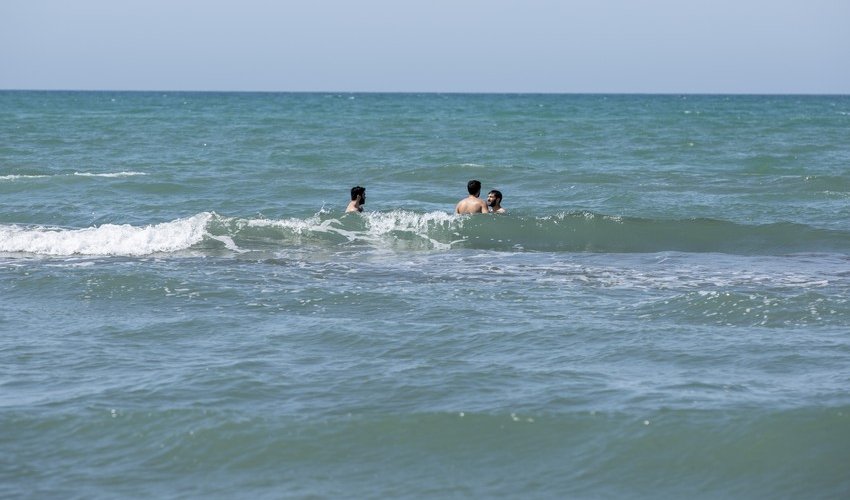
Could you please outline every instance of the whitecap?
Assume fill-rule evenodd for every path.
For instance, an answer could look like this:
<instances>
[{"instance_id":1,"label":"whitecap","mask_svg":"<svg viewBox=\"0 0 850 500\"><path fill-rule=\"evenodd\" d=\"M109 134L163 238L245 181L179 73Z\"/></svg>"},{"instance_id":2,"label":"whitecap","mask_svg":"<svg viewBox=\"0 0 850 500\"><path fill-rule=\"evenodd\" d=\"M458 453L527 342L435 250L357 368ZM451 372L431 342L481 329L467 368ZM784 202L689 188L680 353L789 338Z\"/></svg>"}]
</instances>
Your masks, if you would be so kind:
<instances>
[{"instance_id":1,"label":"whitecap","mask_svg":"<svg viewBox=\"0 0 850 500\"><path fill-rule=\"evenodd\" d=\"M78 172L74 172L73 176L92 177L96 177L117 178L121 177L144 176L149 174L143 172L127 171L121 171L123 172L105 173L98 173Z\"/></svg>"},{"instance_id":2,"label":"whitecap","mask_svg":"<svg viewBox=\"0 0 850 500\"><path fill-rule=\"evenodd\" d=\"M69 229L42 227L0 226L0 252L57 256L74 255L138 256L186 249L202 241L206 233L206 225L212 217L211 213L204 212L191 217L158 224L140 227L129 225L106 224L96 227L80 229Z\"/></svg>"},{"instance_id":3,"label":"whitecap","mask_svg":"<svg viewBox=\"0 0 850 500\"><path fill-rule=\"evenodd\" d=\"M0 180L4 180L13 181L17 180L26 179L45 178L50 176L46 175L17 175L11 174L9 175L0 176Z\"/></svg>"},{"instance_id":4,"label":"whitecap","mask_svg":"<svg viewBox=\"0 0 850 500\"><path fill-rule=\"evenodd\" d=\"M398 237L404 234L413 239L425 240L432 249L450 249L453 242L441 242L433 237L433 229L438 228L450 229L462 227L465 218L439 211L427 213L419 213L401 210L385 212L369 212L361 214L363 224L355 224L333 217L322 219L327 213L320 212L306 219L292 218L276 220L264 219L255 219L236 221L237 227L264 228L281 228L296 235L329 234L341 236L349 242L363 242L379 247L385 247L389 238L391 247L398 242Z\"/></svg>"},{"instance_id":5,"label":"whitecap","mask_svg":"<svg viewBox=\"0 0 850 500\"><path fill-rule=\"evenodd\" d=\"M366 214L368 234L375 238L381 238L395 231L404 231L426 240L436 249L446 250L451 248L451 243L440 242L429 235L430 229L434 226L442 226L447 228L455 224L462 226L465 218L439 211L424 213L418 213L400 210L387 212L375 212Z\"/></svg>"}]
</instances>

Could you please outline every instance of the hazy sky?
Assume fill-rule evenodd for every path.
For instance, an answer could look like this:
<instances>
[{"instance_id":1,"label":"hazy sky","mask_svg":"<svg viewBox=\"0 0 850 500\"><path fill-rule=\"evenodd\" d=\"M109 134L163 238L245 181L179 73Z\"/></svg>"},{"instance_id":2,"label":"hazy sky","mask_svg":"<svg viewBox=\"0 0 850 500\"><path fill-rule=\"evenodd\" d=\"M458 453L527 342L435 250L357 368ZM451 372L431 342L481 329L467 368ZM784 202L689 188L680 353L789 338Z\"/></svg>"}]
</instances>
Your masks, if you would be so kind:
<instances>
[{"instance_id":1,"label":"hazy sky","mask_svg":"<svg viewBox=\"0 0 850 500\"><path fill-rule=\"evenodd\" d=\"M0 0L0 89L51 89L477 92L850 93L850 0L279 0Z\"/></svg>"}]
</instances>

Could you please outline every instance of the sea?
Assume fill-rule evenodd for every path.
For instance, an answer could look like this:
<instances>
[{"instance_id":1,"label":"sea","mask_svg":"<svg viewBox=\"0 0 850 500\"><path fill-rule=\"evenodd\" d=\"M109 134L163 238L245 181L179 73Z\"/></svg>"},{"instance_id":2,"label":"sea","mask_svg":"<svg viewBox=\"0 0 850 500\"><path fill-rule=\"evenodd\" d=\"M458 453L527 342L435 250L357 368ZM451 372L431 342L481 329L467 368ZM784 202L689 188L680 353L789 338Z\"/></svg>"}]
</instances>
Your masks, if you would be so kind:
<instances>
[{"instance_id":1,"label":"sea","mask_svg":"<svg viewBox=\"0 0 850 500\"><path fill-rule=\"evenodd\" d=\"M1 91L0 96L0 497L46 499L179 498L524 498L683 498L850 499L850 96L756 95L607 95ZM470 178L502 193L507 214L455 215ZM368 190L364 213L345 213L353 185Z\"/></svg>"}]
</instances>

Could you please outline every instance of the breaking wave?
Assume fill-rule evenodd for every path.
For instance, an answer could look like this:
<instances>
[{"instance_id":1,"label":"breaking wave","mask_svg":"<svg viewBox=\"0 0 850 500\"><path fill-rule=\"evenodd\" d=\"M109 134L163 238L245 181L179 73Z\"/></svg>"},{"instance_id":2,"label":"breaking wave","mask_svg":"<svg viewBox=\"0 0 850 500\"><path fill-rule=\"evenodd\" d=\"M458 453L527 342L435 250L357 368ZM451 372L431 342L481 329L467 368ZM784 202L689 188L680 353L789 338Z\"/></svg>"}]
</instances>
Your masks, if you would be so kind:
<instances>
[{"instance_id":1,"label":"breaking wave","mask_svg":"<svg viewBox=\"0 0 850 500\"><path fill-rule=\"evenodd\" d=\"M83 229L70 229L43 227L0 226L0 252L57 256L88 255L137 256L172 252L189 248L203 241L206 234L206 227L213 215L208 213L201 213L192 217L143 227L109 224Z\"/></svg>"},{"instance_id":2,"label":"breaking wave","mask_svg":"<svg viewBox=\"0 0 850 500\"><path fill-rule=\"evenodd\" d=\"M441 251L460 248L500 251L586 252L599 253L711 252L735 254L850 253L850 232L782 222L762 225L749 225L710 219L669 220L607 216L584 212L573 212L541 217L503 216L459 216L442 212L421 213L400 210L396 211L344 215L321 212L309 217L276 219L224 217L208 211L177 220L144 226L106 224L95 227L76 229L36 226L0 225L0 252L56 256L71 255L139 256L186 251L204 254L226 252L274 251L294 248L356 249L362 247L396 250L420 250Z\"/></svg>"}]
</instances>

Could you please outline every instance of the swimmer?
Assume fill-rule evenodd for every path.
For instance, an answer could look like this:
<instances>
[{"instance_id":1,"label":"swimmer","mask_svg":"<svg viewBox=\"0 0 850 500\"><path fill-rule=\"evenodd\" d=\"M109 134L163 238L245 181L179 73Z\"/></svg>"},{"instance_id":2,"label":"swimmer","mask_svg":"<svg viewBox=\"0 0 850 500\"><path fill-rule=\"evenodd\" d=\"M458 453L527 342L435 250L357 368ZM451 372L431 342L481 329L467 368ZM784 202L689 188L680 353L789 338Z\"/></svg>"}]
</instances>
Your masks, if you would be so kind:
<instances>
[{"instance_id":1,"label":"swimmer","mask_svg":"<svg viewBox=\"0 0 850 500\"><path fill-rule=\"evenodd\" d=\"M499 190L491 190L488 194L487 201L487 205L490 207L491 213L497 213L504 214L508 211L502 207L501 208L502 194Z\"/></svg>"},{"instance_id":2,"label":"swimmer","mask_svg":"<svg viewBox=\"0 0 850 500\"><path fill-rule=\"evenodd\" d=\"M365 188L360 186L356 186L351 189L351 200L346 209L346 213L353 212L363 212L363 208L362 206L366 201Z\"/></svg>"},{"instance_id":3,"label":"swimmer","mask_svg":"<svg viewBox=\"0 0 850 500\"><path fill-rule=\"evenodd\" d=\"M479 197L481 189L481 183L477 180L469 180L467 187L469 196L459 201L456 206L455 211L456 214L465 214L488 213L488 208L486 203L482 200Z\"/></svg>"}]
</instances>

